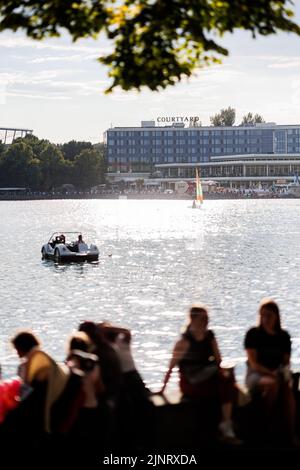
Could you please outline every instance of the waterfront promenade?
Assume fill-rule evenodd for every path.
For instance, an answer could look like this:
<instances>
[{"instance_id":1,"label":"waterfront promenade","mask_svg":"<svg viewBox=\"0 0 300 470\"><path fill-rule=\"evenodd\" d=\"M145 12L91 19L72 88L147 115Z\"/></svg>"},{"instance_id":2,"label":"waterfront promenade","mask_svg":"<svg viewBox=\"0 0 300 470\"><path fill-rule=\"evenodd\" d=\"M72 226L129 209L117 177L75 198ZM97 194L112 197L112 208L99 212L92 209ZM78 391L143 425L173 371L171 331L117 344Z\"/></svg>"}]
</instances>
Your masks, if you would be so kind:
<instances>
[{"instance_id":1,"label":"waterfront promenade","mask_svg":"<svg viewBox=\"0 0 300 470\"><path fill-rule=\"evenodd\" d=\"M19 201L42 200L62 200L81 199L90 200L104 199L108 200L111 199L150 200L193 200L195 196L188 194L172 194L161 192L156 192L126 193L120 192L97 194L93 194L89 193L74 193L70 194L50 193L17 194L0 194L0 201ZM233 192L228 191L223 193L204 193L204 199L206 200L257 199L298 199L294 195L283 193L269 193L261 195L253 194L249 193Z\"/></svg>"}]
</instances>

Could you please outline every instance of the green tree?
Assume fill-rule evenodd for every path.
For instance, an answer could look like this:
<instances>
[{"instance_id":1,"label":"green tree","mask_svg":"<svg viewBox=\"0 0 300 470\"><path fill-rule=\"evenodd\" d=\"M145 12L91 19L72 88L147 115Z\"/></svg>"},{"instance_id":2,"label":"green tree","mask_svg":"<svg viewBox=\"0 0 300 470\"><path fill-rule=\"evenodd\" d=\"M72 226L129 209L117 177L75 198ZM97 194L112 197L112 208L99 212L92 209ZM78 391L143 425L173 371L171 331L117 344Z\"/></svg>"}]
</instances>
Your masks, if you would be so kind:
<instances>
[{"instance_id":1,"label":"green tree","mask_svg":"<svg viewBox=\"0 0 300 470\"><path fill-rule=\"evenodd\" d=\"M14 142L16 143L20 142L24 142L26 145L30 146L35 156L35 157L40 158L41 153L43 152L50 143L49 141L44 139L40 139L32 134L27 134L25 137L16 139Z\"/></svg>"},{"instance_id":2,"label":"green tree","mask_svg":"<svg viewBox=\"0 0 300 470\"><path fill-rule=\"evenodd\" d=\"M0 0L0 32L8 29L15 31L22 29L31 37L35 39L60 35L65 28L74 40L86 37L96 37L103 32L112 43L112 52L98 60L108 66L112 84L107 91L111 91L115 86L121 86L124 90L139 89L144 86L154 90L173 85L184 77L190 76L196 68L220 61L220 56L228 54L228 50L220 45L219 40L226 32L232 33L238 29L249 30L254 38L258 34L266 36L281 31L293 32L300 35L300 27L293 20L293 12L288 6L293 3L287 0L129 0L64 0Z\"/></svg>"},{"instance_id":3,"label":"green tree","mask_svg":"<svg viewBox=\"0 0 300 470\"><path fill-rule=\"evenodd\" d=\"M75 185L82 189L88 189L99 184L103 182L104 177L103 170L103 158L102 154L98 151L94 149L84 149L79 155L75 157L74 163L74 167Z\"/></svg>"},{"instance_id":4,"label":"green tree","mask_svg":"<svg viewBox=\"0 0 300 470\"><path fill-rule=\"evenodd\" d=\"M100 167L101 179L101 183L104 183L105 181L105 176L107 172L107 157L105 149L104 143L98 143L93 145L93 149L97 151L99 155L100 161Z\"/></svg>"},{"instance_id":5,"label":"green tree","mask_svg":"<svg viewBox=\"0 0 300 470\"><path fill-rule=\"evenodd\" d=\"M61 150L54 145L49 143L45 149L42 152L40 156L40 162L42 175L41 178L41 185L43 189L49 191L49 190L62 184L64 181L63 179L65 167L65 162Z\"/></svg>"},{"instance_id":6,"label":"green tree","mask_svg":"<svg viewBox=\"0 0 300 470\"><path fill-rule=\"evenodd\" d=\"M77 155L79 155L82 150L87 149L92 149L93 147L91 143L92 142L84 142L72 140L70 142L62 144L60 147L65 159L68 160L73 161Z\"/></svg>"},{"instance_id":7,"label":"green tree","mask_svg":"<svg viewBox=\"0 0 300 470\"><path fill-rule=\"evenodd\" d=\"M254 115L250 112L243 116L241 123L241 125L251 124L260 123L264 123L265 121L263 117L261 115L257 114Z\"/></svg>"},{"instance_id":8,"label":"green tree","mask_svg":"<svg viewBox=\"0 0 300 470\"><path fill-rule=\"evenodd\" d=\"M225 126L233 126L235 122L236 112L234 108L229 107L221 110L220 113L210 117L211 124L216 127Z\"/></svg>"},{"instance_id":9,"label":"green tree","mask_svg":"<svg viewBox=\"0 0 300 470\"><path fill-rule=\"evenodd\" d=\"M17 142L9 146L3 155L0 164L0 183L5 186L20 187L35 187L38 185L39 173L39 163L35 158L31 148L23 142Z\"/></svg>"}]
</instances>

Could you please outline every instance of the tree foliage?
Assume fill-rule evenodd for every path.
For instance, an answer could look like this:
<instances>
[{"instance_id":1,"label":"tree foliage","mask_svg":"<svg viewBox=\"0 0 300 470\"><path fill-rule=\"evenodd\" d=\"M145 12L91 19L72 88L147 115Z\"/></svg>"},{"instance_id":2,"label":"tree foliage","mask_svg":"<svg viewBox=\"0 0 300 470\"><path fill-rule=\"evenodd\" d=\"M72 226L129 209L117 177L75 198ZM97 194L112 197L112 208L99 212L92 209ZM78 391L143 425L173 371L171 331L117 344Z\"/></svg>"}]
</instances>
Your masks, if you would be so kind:
<instances>
[{"instance_id":1,"label":"tree foliage","mask_svg":"<svg viewBox=\"0 0 300 470\"><path fill-rule=\"evenodd\" d=\"M252 125L256 123L264 123L265 121L263 117L261 115L257 114L254 115L254 114L250 112L243 116L242 120L241 125L245 125L249 124Z\"/></svg>"},{"instance_id":2,"label":"tree foliage","mask_svg":"<svg viewBox=\"0 0 300 470\"><path fill-rule=\"evenodd\" d=\"M33 152L30 146L23 142L17 142L5 151L1 160L0 171L0 182L5 186L19 186L17 187L29 186L32 182L32 178L35 179L34 174L37 170L36 163Z\"/></svg>"},{"instance_id":3,"label":"tree foliage","mask_svg":"<svg viewBox=\"0 0 300 470\"><path fill-rule=\"evenodd\" d=\"M0 186L19 187L25 187L35 190L49 191L60 186L65 183L73 184L79 189L88 189L104 181L106 169L104 157L104 150L103 145L97 145L93 146L90 142L80 142L72 141L63 145L55 145L46 140L40 139L32 135L27 135L26 137L16 139L12 145L0 147ZM72 158L69 157L72 152ZM66 154L63 153L65 148Z\"/></svg>"},{"instance_id":4,"label":"tree foliage","mask_svg":"<svg viewBox=\"0 0 300 470\"><path fill-rule=\"evenodd\" d=\"M219 113L215 115L210 117L211 124L216 127L225 126L233 126L235 122L236 112L234 108L229 107L225 109L221 109Z\"/></svg>"},{"instance_id":5,"label":"tree foliage","mask_svg":"<svg viewBox=\"0 0 300 470\"><path fill-rule=\"evenodd\" d=\"M220 61L220 56L228 54L228 50L221 46L219 39L226 32L232 33L238 29L250 31L253 36L274 34L281 30L300 34L300 28L293 20L290 0L121 0L117 2L112 0L0 0L0 32L9 29L15 31L23 29L30 38L39 39L61 35L63 28L69 32L73 40L88 37L96 37L103 32L111 42L112 52L100 58L100 61L108 66L112 83L107 92L120 85L124 90L139 89L144 86L157 90L173 85L184 77L188 77L199 67Z\"/></svg>"},{"instance_id":6,"label":"tree foliage","mask_svg":"<svg viewBox=\"0 0 300 470\"><path fill-rule=\"evenodd\" d=\"M90 149L86 149L81 151L80 155L77 155L74 161L74 169L76 185L82 189L87 189L91 187L99 184L102 182L101 165L101 160L99 152L96 150Z\"/></svg>"},{"instance_id":7,"label":"tree foliage","mask_svg":"<svg viewBox=\"0 0 300 470\"><path fill-rule=\"evenodd\" d=\"M81 151L87 149L92 149L93 145L89 142L82 142L73 140L67 143L66 143L61 146L61 149L64 155L64 158L71 161L74 161L75 157L80 154Z\"/></svg>"}]
</instances>

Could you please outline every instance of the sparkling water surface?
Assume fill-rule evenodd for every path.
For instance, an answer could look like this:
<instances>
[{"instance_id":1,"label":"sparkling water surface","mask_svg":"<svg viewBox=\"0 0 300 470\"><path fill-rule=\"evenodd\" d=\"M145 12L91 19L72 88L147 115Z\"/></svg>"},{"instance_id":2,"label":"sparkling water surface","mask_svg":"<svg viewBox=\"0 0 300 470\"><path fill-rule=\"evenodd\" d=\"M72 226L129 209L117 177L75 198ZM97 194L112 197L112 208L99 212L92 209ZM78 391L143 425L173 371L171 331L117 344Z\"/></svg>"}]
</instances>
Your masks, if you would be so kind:
<instances>
[{"instance_id":1,"label":"sparkling water surface","mask_svg":"<svg viewBox=\"0 0 300 470\"><path fill-rule=\"evenodd\" d=\"M258 303L263 296L271 296L279 302L284 327L290 332L293 342L292 364L294 369L300 368L300 200L207 200L200 210L192 210L190 200L62 200L40 201L0 201L1 236L1 253L0 360L4 376L15 375L18 360L8 340L21 328L30 328L39 336L45 349L60 361L65 357L67 338L82 320L88 319L97 321L108 320L130 328L133 334L133 350L136 363L147 385L154 390L159 388L170 357L173 345L186 321L187 310L192 302L204 302L209 306L211 327L216 334L223 358L235 362L237 379L242 383L245 370L244 335L247 329L256 323ZM61 265L41 260L41 247L54 231L82 231L85 241L97 243L100 251L99 263L94 264L77 264ZM178 376L174 372L170 386L174 388Z\"/></svg>"}]
</instances>

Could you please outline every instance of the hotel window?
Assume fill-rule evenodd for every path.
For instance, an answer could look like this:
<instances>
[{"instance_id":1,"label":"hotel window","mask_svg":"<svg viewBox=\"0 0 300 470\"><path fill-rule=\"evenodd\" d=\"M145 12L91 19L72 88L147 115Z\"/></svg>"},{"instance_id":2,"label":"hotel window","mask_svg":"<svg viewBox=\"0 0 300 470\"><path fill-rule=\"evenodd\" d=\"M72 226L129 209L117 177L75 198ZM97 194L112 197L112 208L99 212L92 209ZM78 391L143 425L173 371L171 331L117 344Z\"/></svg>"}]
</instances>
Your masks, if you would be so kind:
<instances>
[{"instance_id":1,"label":"hotel window","mask_svg":"<svg viewBox=\"0 0 300 470\"><path fill-rule=\"evenodd\" d=\"M276 130L274 133L274 138L273 143L274 153L285 153L287 148L287 138L286 131L284 130Z\"/></svg>"}]
</instances>

